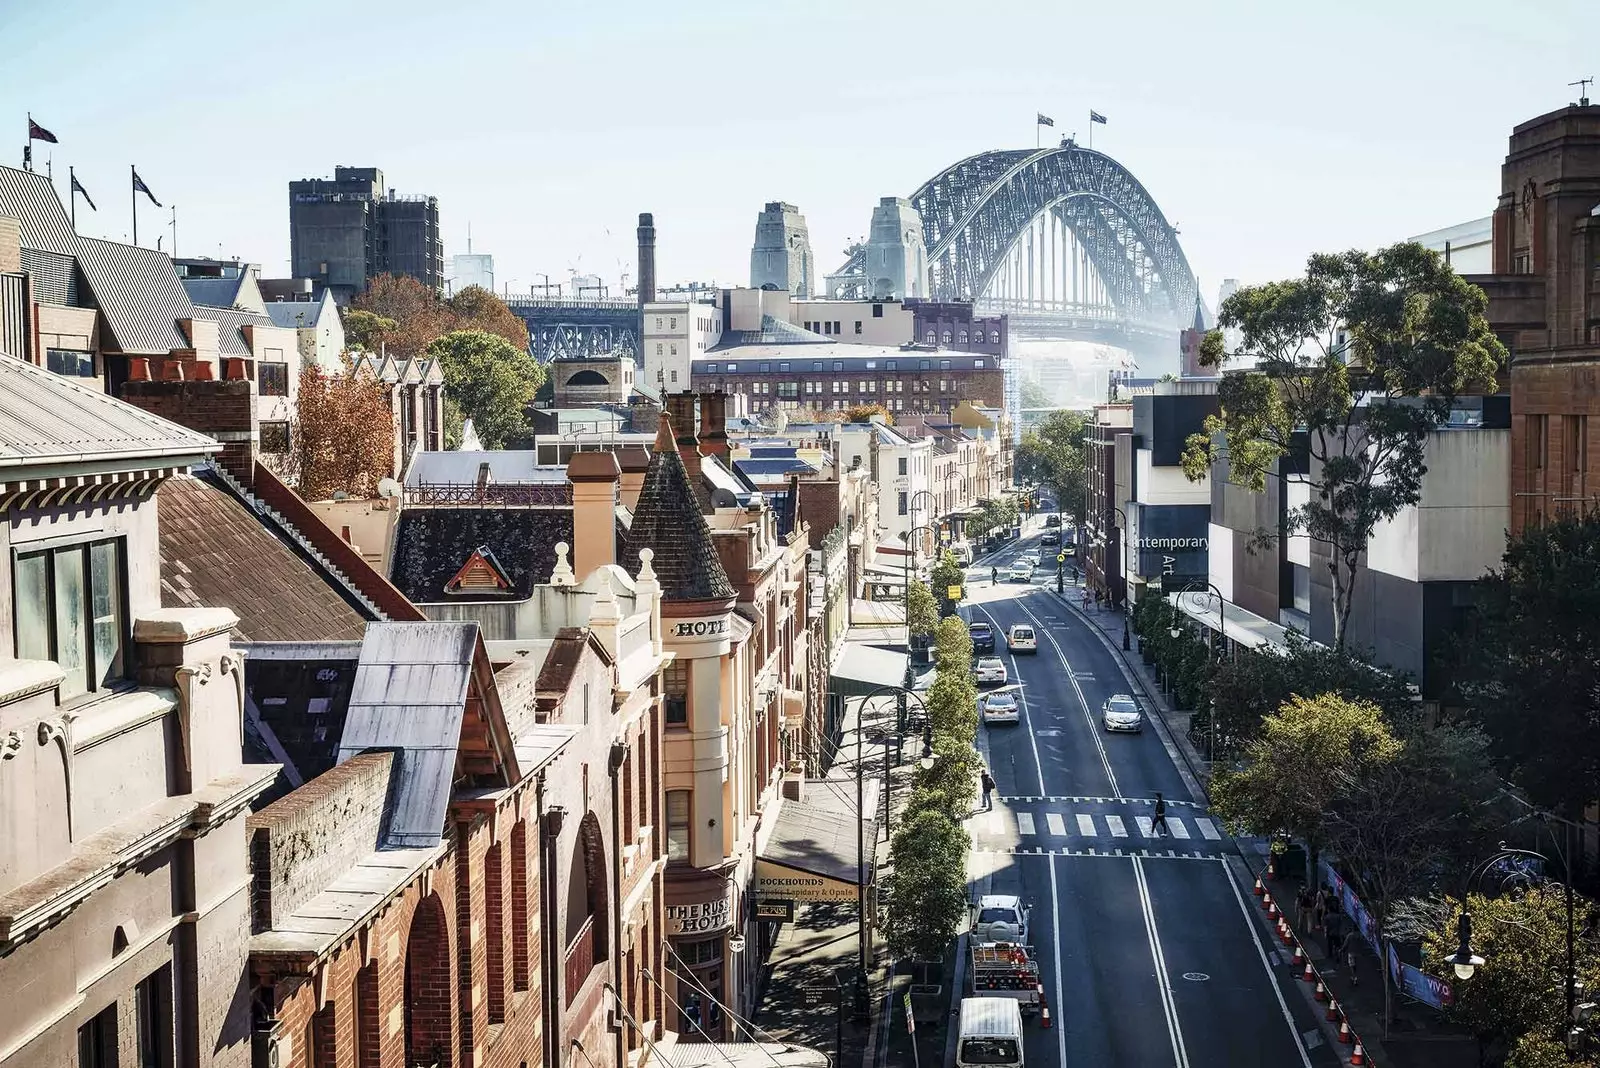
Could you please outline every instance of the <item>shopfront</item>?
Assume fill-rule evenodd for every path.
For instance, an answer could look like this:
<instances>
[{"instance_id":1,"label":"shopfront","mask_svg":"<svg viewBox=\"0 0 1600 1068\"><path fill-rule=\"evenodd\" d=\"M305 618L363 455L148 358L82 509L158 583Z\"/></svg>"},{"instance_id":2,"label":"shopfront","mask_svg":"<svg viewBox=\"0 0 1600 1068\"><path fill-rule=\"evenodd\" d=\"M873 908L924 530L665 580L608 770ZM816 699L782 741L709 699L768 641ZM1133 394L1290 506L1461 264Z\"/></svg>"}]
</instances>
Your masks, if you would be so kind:
<instances>
[{"instance_id":1,"label":"shopfront","mask_svg":"<svg viewBox=\"0 0 1600 1068\"><path fill-rule=\"evenodd\" d=\"M672 977L668 1011L675 1020L678 1033L686 1037L698 1033L710 1041L723 1041L727 1022L722 1006L733 1004L735 995L730 982L729 938L736 920L731 883L720 875L686 870L686 878L676 879L669 868L665 893L665 930L669 944L668 969Z\"/></svg>"}]
</instances>

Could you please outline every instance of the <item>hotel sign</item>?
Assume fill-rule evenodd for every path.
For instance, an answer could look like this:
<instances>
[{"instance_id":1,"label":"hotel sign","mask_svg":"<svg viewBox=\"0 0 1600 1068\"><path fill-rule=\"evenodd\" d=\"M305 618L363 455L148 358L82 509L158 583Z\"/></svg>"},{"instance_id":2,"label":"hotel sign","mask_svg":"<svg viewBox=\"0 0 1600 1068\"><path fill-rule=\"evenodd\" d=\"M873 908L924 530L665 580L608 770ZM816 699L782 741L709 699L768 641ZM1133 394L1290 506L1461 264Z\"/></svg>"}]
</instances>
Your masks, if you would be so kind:
<instances>
[{"instance_id":1,"label":"hotel sign","mask_svg":"<svg viewBox=\"0 0 1600 1068\"><path fill-rule=\"evenodd\" d=\"M666 905L664 909L668 936L674 936L715 933L729 929L732 925L732 914L730 898L726 893L712 901L697 903Z\"/></svg>"},{"instance_id":2,"label":"hotel sign","mask_svg":"<svg viewBox=\"0 0 1600 1068\"><path fill-rule=\"evenodd\" d=\"M726 618L691 620L675 622L673 634L678 637L715 637L727 635L727 622Z\"/></svg>"}]
</instances>

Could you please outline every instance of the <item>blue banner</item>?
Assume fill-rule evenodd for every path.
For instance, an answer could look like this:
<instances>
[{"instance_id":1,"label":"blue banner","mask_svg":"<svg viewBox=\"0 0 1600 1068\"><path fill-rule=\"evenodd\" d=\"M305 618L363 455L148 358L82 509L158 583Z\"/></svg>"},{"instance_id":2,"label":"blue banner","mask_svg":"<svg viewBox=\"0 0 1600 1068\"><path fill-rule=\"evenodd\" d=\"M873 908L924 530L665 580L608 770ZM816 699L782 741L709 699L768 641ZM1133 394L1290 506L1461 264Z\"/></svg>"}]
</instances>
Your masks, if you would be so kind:
<instances>
[{"instance_id":1,"label":"blue banner","mask_svg":"<svg viewBox=\"0 0 1600 1068\"><path fill-rule=\"evenodd\" d=\"M1393 944L1384 944L1380 949L1380 936L1374 918L1345 881L1324 857L1319 864L1324 883L1334 890L1346 915L1350 918L1375 955L1386 960L1392 981L1403 994L1441 1011L1453 1001L1453 993L1449 984L1401 961Z\"/></svg>"}]
</instances>

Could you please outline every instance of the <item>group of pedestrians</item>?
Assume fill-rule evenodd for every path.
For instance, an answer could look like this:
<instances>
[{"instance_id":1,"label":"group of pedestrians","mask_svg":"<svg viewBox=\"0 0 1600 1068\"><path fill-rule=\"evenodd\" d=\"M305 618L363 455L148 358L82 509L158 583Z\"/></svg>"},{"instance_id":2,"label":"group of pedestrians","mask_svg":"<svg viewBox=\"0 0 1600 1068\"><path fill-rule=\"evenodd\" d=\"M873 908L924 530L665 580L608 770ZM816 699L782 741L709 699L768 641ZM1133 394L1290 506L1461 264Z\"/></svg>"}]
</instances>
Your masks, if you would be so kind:
<instances>
[{"instance_id":1,"label":"group of pedestrians","mask_svg":"<svg viewBox=\"0 0 1600 1068\"><path fill-rule=\"evenodd\" d=\"M1350 981L1353 985L1359 982L1356 969L1356 957L1359 935L1351 918L1342 911L1337 895L1326 885L1315 887L1308 884L1300 889L1296 899L1296 924L1303 933L1321 933L1330 959L1344 961Z\"/></svg>"}]
</instances>

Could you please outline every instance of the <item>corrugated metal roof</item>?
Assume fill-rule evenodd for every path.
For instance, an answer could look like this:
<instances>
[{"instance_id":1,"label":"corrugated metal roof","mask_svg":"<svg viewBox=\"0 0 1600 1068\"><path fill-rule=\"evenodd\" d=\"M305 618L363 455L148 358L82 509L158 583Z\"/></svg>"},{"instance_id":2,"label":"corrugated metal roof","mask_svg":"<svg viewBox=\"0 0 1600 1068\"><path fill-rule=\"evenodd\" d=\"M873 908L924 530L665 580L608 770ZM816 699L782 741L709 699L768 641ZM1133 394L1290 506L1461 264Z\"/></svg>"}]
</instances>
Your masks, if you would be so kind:
<instances>
[{"instance_id":1,"label":"corrugated metal roof","mask_svg":"<svg viewBox=\"0 0 1600 1068\"><path fill-rule=\"evenodd\" d=\"M196 317L194 307L170 258L164 252L90 238L80 238L77 249L81 269L90 286L105 323L110 328L117 351L133 354L165 355L174 350L190 347L176 321Z\"/></svg>"},{"instance_id":2,"label":"corrugated metal roof","mask_svg":"<svg viewBox=\"0 0 1600 1068\"><path fill-rule=\"evenodd\" d=\"M372 747L399 751L384 838L387 848L419 848L437 844L443 832L478 633L476 622L374 622L367 626L338 756L340 763Z\"/></svg>"},{"instance_id":3,"label":"corrugated metal roof","mask_svg":"<svg viewBox=\"0 0 1600 1068\"><path fill-rule=\"evenodd\" d=\"M20 220L21 246L70 256L76 255L78 241L60 199L49 178L42 174L0 166L0 214Z\"/></svg>"},{"instance_id":4,"label":"corrugated metal roof","mask_svg":"<svg viewBox=\"0 0 1600 1068\"><path fill-rule=\"evenodd\" d=\"M103 392L9 356L0 356L0 467L107 458L182 457L196 463L221 447L214 440L116 399Z\"/></svg>"},{"instance_id":5,"label":"corrugated metal roof","mask_svg":"<svg viewBox=\"0 0 1600 1068\"><path fill-rule=\"evenodd\" d=\"M195 318L212 320L219 324L219 337L218 348L219 354L225 357L235 357L250 358L253 354L242 332L243 326L272 327L276 326L269 316L227 308L195 305L193 314Z\"/></svg>"},{"instance_id":6,"label":"corrugated metal roof","mask_svg":"<svg viewBox=\"0 0 1600 1068\"><path fill-rule=\"evenodd\" d=\"M482 464L488 464L491 482L501 484L566 483L566 469L560 465L540 465L536 463L536 452L529 450L483 450L479 451L425 451L417 453L406 481L409 487L432 484L476 484Z\"/></svg>"},{"instance_id":7,"label":"corrugated metal roof","mask_svg":"<svg viewBox=\"0 0 1600 1068\"><path fill-rule=\"evenodd\" d=\"M313 328L318 326L323 309L326 305L322 302L300 301L296 302L282 301L272 301L265 304L267 313L275 325L287 328Z\"/></svg>"}]
</instances>

